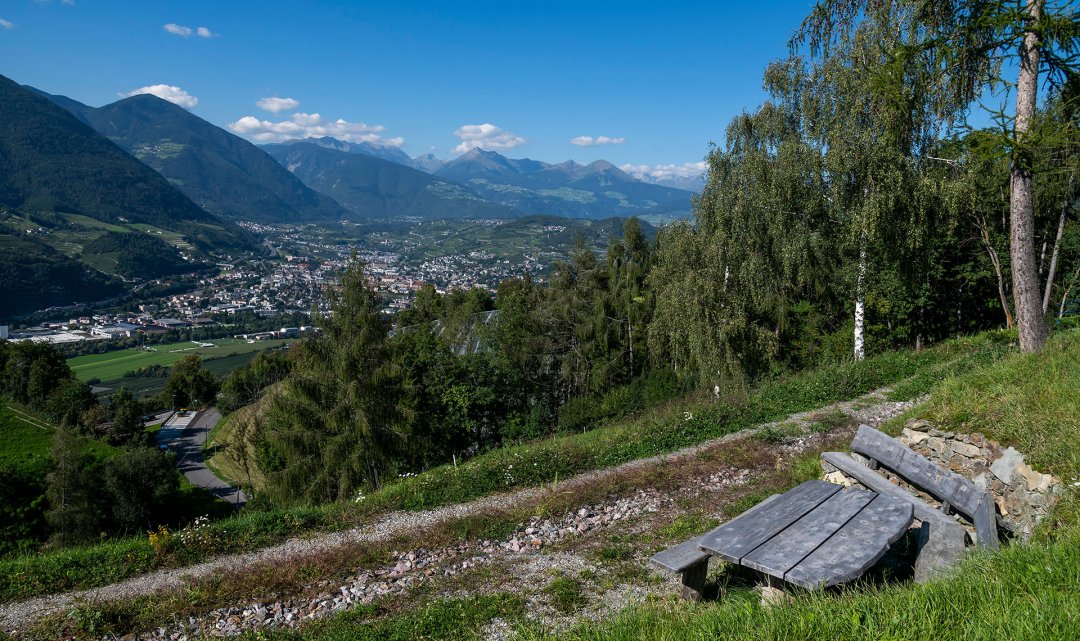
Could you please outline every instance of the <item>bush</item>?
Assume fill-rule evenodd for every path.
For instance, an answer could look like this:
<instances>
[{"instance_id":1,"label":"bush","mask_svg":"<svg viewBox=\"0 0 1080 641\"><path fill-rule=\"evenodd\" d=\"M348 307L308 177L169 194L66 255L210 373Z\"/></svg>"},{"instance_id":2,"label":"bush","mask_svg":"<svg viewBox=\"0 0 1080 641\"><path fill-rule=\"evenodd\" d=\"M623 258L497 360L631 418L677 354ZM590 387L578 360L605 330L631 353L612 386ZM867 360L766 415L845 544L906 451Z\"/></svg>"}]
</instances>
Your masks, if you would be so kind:
<instances>
[{"instance_id":1,"label":"bush","mask_svg":"<svg viewBox=\"0 0 1080 641\"><path fill-rule=\"evenodd\" d=\"M151 448L139 447L123 453L109 460L106 465L105 476L105 487L111 498L112 511L117 523L121 528L137 531L151 529L159 523L165 521L171 505L179 490L179 478L176 473L173 455L163 453Z\"/></svg>"},{"instance_id":2,"label":"bush","mask_svg":"<svg viewBox=\"0 0 1080 641\"><path fill-rule=\"evenodd\" d=\"M593 427L601 419L602 415L600 403L594 398L590 396L583 396L569 401L559 409L557 430L561 433L583 432Z\"/></svg>"}]
</instances>

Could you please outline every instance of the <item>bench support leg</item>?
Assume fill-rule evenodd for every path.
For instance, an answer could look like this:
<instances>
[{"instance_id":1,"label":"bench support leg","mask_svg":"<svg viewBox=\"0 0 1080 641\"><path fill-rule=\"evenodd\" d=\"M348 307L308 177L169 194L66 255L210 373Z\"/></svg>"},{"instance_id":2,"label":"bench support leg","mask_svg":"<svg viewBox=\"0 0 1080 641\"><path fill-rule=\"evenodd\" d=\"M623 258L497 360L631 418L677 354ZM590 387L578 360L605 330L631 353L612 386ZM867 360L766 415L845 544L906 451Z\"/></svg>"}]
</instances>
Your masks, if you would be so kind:
<instances>
[{"instance_id":1,"label":"bench support leg","mask_svg":"<svg viewBox=\"0 0 1080 641\"><path fill-rule=\"evenodd\" d=\"M702 600L706 580L708 565L708 557L700 562L689 567L681 573L682 585L681 595L685 599L694 601L698 601Z\"/></svg>"},{"instance_id":2,"label":"bench support leg","mask_svg":"<svg viewBox=\"0 0 1080 641\"><path fill-rule=\"evenodd\" d=\"M931 579L940 571L956 563L966 550L966 531L959 524L923 522L918 535L918 545L919 551L914 566L914 580L919 583L925 583Z\"/></svg>"}]
</instances>

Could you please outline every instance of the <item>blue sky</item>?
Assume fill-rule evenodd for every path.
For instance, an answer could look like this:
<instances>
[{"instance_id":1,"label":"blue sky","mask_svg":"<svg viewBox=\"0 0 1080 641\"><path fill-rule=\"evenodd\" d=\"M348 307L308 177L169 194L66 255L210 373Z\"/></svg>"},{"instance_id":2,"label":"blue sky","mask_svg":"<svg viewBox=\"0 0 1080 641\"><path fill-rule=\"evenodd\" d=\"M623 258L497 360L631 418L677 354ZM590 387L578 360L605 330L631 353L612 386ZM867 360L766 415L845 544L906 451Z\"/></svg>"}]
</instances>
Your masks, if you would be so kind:
<instances>
[{"instance_id":1,"label":"blue sky","mask_svg":"<svg viewBox=\"0 0 1080 641\"><path fill-rule=\"evenodd\" d=\"M0 4L0 72L19 82L98 106L140 88L164 85L194 113L255 140L272 140L298 133L321 132L400 145L410 156L430 152L446 159L473 145L493 148L512 157L530 157L548 161L608 159L617 164L678 165L702 160L710 141L722 141L725 126L734 115L762 102L761 75L766 63L787 54L786 42L809 9L811 0L788 2L456 2L349 2L213 1L3 0ZM276 113L256 106L267 97L292 98L298 105L278 100ZM574 145L571 139L603 136L608 144Z\"/></svg>"}]
</instances>

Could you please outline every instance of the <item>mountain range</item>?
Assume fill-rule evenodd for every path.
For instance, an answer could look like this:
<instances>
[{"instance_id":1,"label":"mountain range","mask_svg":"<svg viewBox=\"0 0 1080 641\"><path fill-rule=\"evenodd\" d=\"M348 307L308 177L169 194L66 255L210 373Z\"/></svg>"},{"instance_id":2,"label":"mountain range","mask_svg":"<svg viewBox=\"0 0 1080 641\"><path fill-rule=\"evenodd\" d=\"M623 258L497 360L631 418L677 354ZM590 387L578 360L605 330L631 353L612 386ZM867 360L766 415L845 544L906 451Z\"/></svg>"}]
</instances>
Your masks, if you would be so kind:
<instances>
[{"instance_id":1,"label":"mountain range","mask_svg":"<svg viewBox=\"0 0 1080 641\"><path fill-rule=\"evenodd\" d=\"M511 159L492 151L474 149L444 164L434 172L437 177L458 182L473 189L483 197L526 213L541 213L594 219L647 214L681 215L690 213L692 192L648 183L633 177L606 161L601 160L585 165L570 161L554 164L528 159Z\"/></svg>"},{"instance_id":2,"label":"mountain range","mask_svg":"<svg viewBox=\"0 0 1080 641\"><path fill-rule=\"evenodd\" d=\"M454 182L441 179L403 164L357 151L344 151L329 145L303 141L263 146L265 150L309 186L332 197L357 218L417 217L434 218L489 217L510 218L520 214L512 208L485 200L474 191Z\"/></svg>"},{"instance_id":3,"label":"mountain range","mask_svg":"<svg viewBox=\"0 0 1080 641\"><path fill-rule=\"evenodd\" d=\"M152 95L142 93L98 108L93 108L63 96L48 97L159 173L206 211L227 219L267 222L299 222L339 219L347 212L334 200L310 188L253 144L205 121L182 107Z\"/></svg>"}]
</instances>

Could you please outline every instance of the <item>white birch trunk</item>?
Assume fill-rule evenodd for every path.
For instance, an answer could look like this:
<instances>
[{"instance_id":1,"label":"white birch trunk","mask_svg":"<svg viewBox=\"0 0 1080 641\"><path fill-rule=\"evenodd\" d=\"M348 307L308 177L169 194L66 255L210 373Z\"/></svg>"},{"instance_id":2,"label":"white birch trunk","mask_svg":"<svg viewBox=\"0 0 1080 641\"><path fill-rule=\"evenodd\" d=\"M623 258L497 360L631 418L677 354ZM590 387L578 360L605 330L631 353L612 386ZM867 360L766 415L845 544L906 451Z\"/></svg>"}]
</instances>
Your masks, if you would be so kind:
<instances>
[{"instance_id":1,"label":"white birch trunk","mask_svg":"<svg viewBox=\"0 0 1080 641\"><path fill-rule=\"evenodd\" d=\"M860 237L858 272L857 276L854 321L854 357L857 362L865 359L864 337L865 321L865 283L867 268L867 242L866 235L864 232Z\"/></svg>"}]
</instances>

